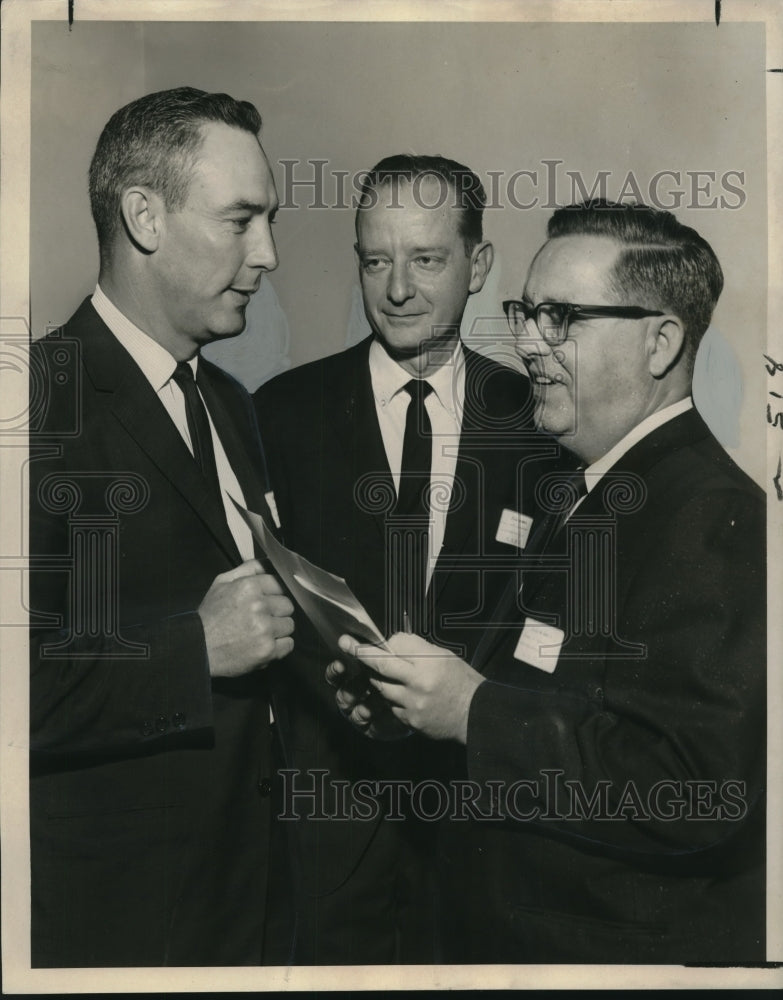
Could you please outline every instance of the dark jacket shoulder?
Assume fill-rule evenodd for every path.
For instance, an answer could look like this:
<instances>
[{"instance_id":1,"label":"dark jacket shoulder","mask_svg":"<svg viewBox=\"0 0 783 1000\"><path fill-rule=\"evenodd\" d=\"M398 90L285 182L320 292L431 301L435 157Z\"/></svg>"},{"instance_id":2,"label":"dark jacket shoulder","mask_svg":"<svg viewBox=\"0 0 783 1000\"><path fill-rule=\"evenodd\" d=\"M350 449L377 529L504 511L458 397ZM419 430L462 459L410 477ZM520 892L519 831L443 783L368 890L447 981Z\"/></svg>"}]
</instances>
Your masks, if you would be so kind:
<instances>
[{"instance_id":1,"label":"dark jacket shoulder","mask_svg":"<svg viewBox=\"0 0 783 1000\"><path fill-rule=\"evenodd\" d=\"M368 373L369 350L373 337L368 338L345 350L305 364L276 376L256 390L253 397L259 416L271 417L271 410L279 411L302 407L310 410L321 405L324 396L339 400L356 386L356 380ZM528 378L523 374L463 345L469 398L467 402L488 412L518 410L528 418L532 415L529 404L531 394Z\"/></svg>"}]
</instances>

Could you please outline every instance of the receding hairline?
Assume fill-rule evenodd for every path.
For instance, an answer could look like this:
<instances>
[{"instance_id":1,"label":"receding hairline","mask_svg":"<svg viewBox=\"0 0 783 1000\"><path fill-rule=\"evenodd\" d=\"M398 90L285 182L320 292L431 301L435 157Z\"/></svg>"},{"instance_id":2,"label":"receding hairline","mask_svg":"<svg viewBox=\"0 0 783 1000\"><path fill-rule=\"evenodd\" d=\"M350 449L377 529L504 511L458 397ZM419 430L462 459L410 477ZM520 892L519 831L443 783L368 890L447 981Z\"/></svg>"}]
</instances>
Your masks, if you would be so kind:
<instances>
[{"instance_id":1,"label":"receding hairline","mask_svg":"<svg viewBox=\"0 0 783 1000\"><path fill-rule=\"evenodd\" d=\"M391 187L396 183L404 182L410 187L428 180L442 188L444 184L456 197L454 200L434 205L423 205L419 207L435 210L445 207L450 207L461 213L470 212L473 206L459 204L456 199L461 193L456 183L443 174L431 168L419 172L411 171L389 172L382 172L380 176L376 177L369 175L363 186L363 191L358 201L356 218L358 219L358 213L378 206L376 201L367 207L364 202L368 190L376 190L383 187ZM404 206L385 206L402 208Z\"/></svg>"},{"instance_id":2,"label":"receding hairline","mask_svg":"<svg viewBox=\"0 0 783 1000\"><path fill-rule=\"evenodd\" d=\"M670 250L681 244L676 242L670 243L640 241L636 239L628 241L623 239L621 234L574 231L555 234L548 237L539 249L538 254L547 244L566 239L594 239L613 243L619 248L633 250Z\"/></svg>"},{"instance_id":3,"label":"receding hairline","mask_svg":"<svg viewBox=\"0 0 783 1000\"><path fill-rule=\"evenodd\" d=\"M611 234L578 232L560 234L547 238L534 254L526 273L523 287L522 298L525 297L533 268L547 249L565 240L594 240L611 247L614 252L609 261L605 262L603 273L599 273L601 284L605 293L617 300L617 304L621 304L626 292L623 283L623 277L618 272L623 260L623 251L635 249L633 245L624 243ZM650 300L659 301L654 290L647 290L651 296ZM639 244L641 248L653 245ZM590 254L584 256L589 259Z\"/></svg>"},{"instance_id":4,"label":"receding hairline","mask_svg":"<svg viewBox=\"0 0 783 1000\"><path fill-rule=\"evenodd\" d=\"M457 234L462 241L465 253L469 256L481 240L466 232L465 220L471 212L476 210L473 206L460 204L458 200L463 194L457 184L434 168L427 168L423 170L382 171L379 176L369 175L364 187L354 214L354 228L357 241L359 237L359 225L363 214L377 208L402 211L408 206L383 203L377 200L371 200L372 204L363 204L368 191L384 187L391 188L393 183L406 182L411 189L415 184L427 179L439 184L441 191L444 184L453 196L435 205L422 204L417 206L426 210L443 212L444 208L453 213L457 230ZM483 214L483 205L479 211Z\"/></svg>"}]
</instances>

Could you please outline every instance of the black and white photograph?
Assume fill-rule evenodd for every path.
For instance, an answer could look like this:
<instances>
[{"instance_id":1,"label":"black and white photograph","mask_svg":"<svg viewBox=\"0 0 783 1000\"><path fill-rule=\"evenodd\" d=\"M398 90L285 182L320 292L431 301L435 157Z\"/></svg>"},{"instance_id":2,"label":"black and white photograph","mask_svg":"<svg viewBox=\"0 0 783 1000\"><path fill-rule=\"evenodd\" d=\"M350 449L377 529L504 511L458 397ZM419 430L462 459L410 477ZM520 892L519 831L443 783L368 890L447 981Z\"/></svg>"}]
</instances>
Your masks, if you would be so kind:
<instances>
[{"instance_id":1,"label":"black and white photograph","mask_svg":"<svg viewBox=\"0 0 783 1000\"><path fill-rule=\"evenodd\" d=\"M783 738L783 305L782 202L783 16L772 0L467 0L455 3L6 0L2 7L0 282L0 746L3 992L18 994L396 989L780 988L783 984Z\"/></svg>"}]
</instances>

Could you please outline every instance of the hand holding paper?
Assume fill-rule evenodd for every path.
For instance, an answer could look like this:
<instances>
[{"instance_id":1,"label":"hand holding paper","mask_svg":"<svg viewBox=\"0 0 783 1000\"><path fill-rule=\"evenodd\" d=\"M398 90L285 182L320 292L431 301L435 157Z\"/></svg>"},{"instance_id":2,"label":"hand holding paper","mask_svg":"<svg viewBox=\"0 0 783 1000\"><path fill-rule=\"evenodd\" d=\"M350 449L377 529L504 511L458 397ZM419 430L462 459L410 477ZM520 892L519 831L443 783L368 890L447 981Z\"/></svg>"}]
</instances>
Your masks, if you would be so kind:
<instances>
[{"instance_id":1,"label":"hand holding paper","mask_svg":"<svg viewBox=\"0 0 783 1000\"><path fill-rule=\"evenodd\" d=\"M284 594L276 578L264 572L258 560L250 560L216 577L198 609L203 626L210 676L238 676L286 656L293 650L293 604Z\"/></svg>"},{"instance_id":2,"label":"hand holding paper","mask_svg":"<svg viewBox=\"0 0 783 1000\"><path fill-rule=\"evenodd\" d=\"M326 642L335 653L339 652L338 639L343 633L351 633L366 642L383 646L384 637L343 579L315 565L283 545L275 536L261 516L246 509L234 501L236 507L250 528L256 540L266 554L275 571Z\"/></svg>"},{"instance_id":3,"label":"hand holding paper","mask_svg":"<svg viewBox=\"0 0 783 1000\"><path fill-rule=\"evenodd\" d=\"M369 680L370 685L388 702L395 717L405 725L434 739L453 739L465 745L467 738L467 727L470 704L476 689L484 681L482 675L452 653L430 643L416 635L397 633L387 640L385 650L374 646L362 646L353 636L343 635L339 641L340 649L368 666L374 673Z\"/></svg>"},{"instance_id":4,"label":"hand holding paper","mask_svg":"<svg viewBox=\"0 0 783 1000\"><path fill-rule=\"evenodd\" d=\"M412 730L395 717L389 704L370 684L369 680L373 673L366 665L345 654L343 659L329 664L326 669L326 680L335 690L335 701L340 712L358 729L370 738L383 741L398 740L411 735Z\"/></svg>"}]
</instances>

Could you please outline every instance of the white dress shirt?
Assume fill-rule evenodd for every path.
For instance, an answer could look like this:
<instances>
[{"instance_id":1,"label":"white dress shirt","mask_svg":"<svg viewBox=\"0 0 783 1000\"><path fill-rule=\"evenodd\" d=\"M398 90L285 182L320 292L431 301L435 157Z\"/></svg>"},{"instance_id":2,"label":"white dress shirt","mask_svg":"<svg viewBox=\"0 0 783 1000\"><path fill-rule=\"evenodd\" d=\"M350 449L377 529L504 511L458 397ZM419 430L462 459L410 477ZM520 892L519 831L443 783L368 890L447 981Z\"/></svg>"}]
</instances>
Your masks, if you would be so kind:
<instances>
[{"instance_id":1,"label":"white dress shirt","mask_svg":"<svg viewBox=\"0 0 783 1000\"><path fill-rule=\"evenodd\" d=\"M151 337L136 326L110 301L98 284L91 299L94 308L109 329L134 360L165 407L178 431L193 455L193 449L188 428L184 395L172 378L177 364L172 355ZM243 560L254 559L253 537L250 530L228 496L233 496L240 505L245 506L244 496L205 404L209 420L218 475L227 522ZM199 359L197 355L189 361L195 378Z\"/></svg>"},{"instance_id":2,"label":"white dress shirt","mask_svg":"<svg viewBox=\"0 0 783 1000\"><path fill-rule=\"evenodd\" d=\"M693 405L692 397L688 396L652 414L643 420L630 431L608 452L584 470L586 485L588 493L592 492L606 473L634 446L654 430L683 413L691 409Z\"/></svg>"},{"instance_id":3,"label":"white dress shirt","mask_svg":"<svg viewBox=\"0 0 783 1000\"><path fill-rule=\"evenodd\" d=\"M584 469L585 483L588 494L595 489L603 476L634 446L660 426L691 409L693 405L692 397L688 396L650 415L633 428L603 456ZM568 514L566 521L573 515L585 498L583 495Z\"/></svg>"},{"instance_id":4,"label":"white dress shirt","mask_svg":"<svg viewBox=\"0 0 783 1000\"><path fill-rule=\"evenodd\" d=\"M426 378L433 390L424 401L432 427L431 502L427 581L429 585L434 567L443 544L448 510L452 492L458 454L465 397L465 361L462 346L458 339L451 357L435 372ZM389 356L379 341L374 340L369 351L370 376L382 438L395 489L398 493L407 412L410 396L403 388L413 376Z\"/></svg>"}]
</instances>

